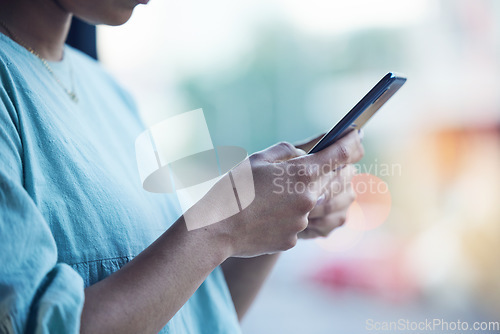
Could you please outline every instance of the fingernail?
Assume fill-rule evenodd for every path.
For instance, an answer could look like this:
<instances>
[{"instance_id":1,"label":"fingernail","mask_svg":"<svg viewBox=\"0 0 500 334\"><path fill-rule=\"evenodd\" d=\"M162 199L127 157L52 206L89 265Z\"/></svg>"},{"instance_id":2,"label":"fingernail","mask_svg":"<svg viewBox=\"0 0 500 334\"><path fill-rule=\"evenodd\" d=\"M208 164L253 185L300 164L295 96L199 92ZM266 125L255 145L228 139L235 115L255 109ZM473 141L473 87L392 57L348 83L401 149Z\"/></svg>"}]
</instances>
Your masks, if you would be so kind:
<instances>
[{"instance_id":1,"label":"fingernail","mask_svg":"<svg viewBox=\"0 0 500 334\"><path fill-rule=\"evenodd\" d=\"M316 206L319 206L323 204L326 198L325 194L322 194L317 200Z\"/></svg>"},{"instance_id":2,"label":"fingernail","mask_svg":"<svg viewBox=\"0 0 500 334\"><path fill-rule=\"evenodd\" d=\"M358 134L360 138L360 141L362 141L364 136L364 131L362 129L358 129Z\"/></svg>"},{"instance_id":3,"label":"fingernail","mask_svg":"<svg viewBox=\"0 0 500 334\"><path fill-rule=\"evenodd\" d=\"M307 152L299 148L296 148L297 152L299 155L299 156L306 155L307 153Z\"/></svg>"}]
</instances>

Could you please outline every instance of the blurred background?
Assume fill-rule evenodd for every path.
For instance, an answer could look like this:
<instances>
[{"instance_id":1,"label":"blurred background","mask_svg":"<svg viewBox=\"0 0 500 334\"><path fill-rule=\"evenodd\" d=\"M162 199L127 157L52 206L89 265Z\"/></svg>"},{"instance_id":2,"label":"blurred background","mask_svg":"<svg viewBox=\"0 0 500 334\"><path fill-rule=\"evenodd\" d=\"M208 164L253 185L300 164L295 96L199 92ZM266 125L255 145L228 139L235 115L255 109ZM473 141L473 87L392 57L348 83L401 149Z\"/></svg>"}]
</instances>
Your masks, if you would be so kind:
<instances>
[{"instance_id":1,"label":"blurred background","mask_svg":"<svg viewBox=\"0 0 500 334\"><path fill-rule=\"evenodd\" d=\"M351 211L346 224L324 240L300 242L296 248L284 254L243 323L243 333L368 333L367 321L421 321L438 318L447 321L500 321L500 2L492 0L353 0L347 1L305 0L198 0L166 1L152 0L149 5L138 8L130 22L120 27L97 27L98 58L135 97L147 125L152 125L170 116L202 107L215 145L240 145L252 153L282 140L296 142L329 130L386 72L395 71L406 74L408 82L367 125L364 140L366 155L359 167L361 173L369 173L388 186L390 194L379 200L360 197ZM366 227L357 228L355 223L361 214ZM499 333L492 329L480 333Z\"/></svg>"}]
</instances>

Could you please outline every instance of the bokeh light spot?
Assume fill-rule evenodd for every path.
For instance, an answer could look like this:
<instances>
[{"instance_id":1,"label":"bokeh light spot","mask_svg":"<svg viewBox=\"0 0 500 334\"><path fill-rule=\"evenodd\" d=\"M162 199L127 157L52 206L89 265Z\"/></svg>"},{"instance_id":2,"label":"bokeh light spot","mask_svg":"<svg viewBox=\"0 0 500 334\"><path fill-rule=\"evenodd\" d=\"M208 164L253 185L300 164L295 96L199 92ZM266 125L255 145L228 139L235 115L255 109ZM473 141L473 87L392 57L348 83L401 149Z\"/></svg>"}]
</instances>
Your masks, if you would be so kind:
<instances>
[{"instance_id":1,"label":"bokeh light spot","mask_svg":"<svg viewBox=\"0 0 500 334\"><path fill-rule=\"evenodd\" d=\"M352 186L357 195L356 200L348 211L358 210L357 206L362 212L365 220L363 225L355 222L351 225L351 228L356 229L361 228L365 230L371 230L379 226L385 222L390 214L392 201L390 192L387 183L375 175L365 173L361 174L355 175L352 181ZM348 213L347 222L348 224L350 219L358 219L359 215L353 214L351 218Z\"/></svg>"}]
</instances>

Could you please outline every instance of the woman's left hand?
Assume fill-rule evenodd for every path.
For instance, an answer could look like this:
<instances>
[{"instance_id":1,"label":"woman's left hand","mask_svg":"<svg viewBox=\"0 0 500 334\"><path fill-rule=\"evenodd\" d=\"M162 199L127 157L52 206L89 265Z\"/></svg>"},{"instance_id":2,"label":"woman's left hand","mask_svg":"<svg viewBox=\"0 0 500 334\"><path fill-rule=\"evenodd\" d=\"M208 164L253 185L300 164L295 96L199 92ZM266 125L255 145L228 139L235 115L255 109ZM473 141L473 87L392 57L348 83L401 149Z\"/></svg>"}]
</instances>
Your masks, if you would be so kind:
<instances>
[{"instance_id":1,"label":"woman's left hand","mask_svg":"<svg viewBox=\"0 0 500 334\"><path fill-rule=\"evenodd\" d=\"M297 235L299 238L306 239L328 236L334 229L345 224L348 209L355 199L355 193L351 185L351 180L356 173L356 169L354 165L350 164L339 170L331 173L337 173L330 180L329 184L324 187L325 191L314 208L309 214L308 219L308 227Z\"/></svg>"},{"instance_id":2,"label":"woman's left hand","mask_svg":"<svg viewBox=\"0 0 500 334\"><path fill-rule=\"evenodd\" d=\"M346 166L340 170L331 172L337 174L329 179L329 184L326 185L323 199L320 198L314 209L310 213L308 217L308 227L297 235L299 238L308 239L327 236L336 228L343 225L346 221L348 209L355 199L355 193L351 185L352 178L356 173L356 168L352 164ZM324 136L321 135L305 143L295 146L307 152Z\"/></svg>"}]
</instances>

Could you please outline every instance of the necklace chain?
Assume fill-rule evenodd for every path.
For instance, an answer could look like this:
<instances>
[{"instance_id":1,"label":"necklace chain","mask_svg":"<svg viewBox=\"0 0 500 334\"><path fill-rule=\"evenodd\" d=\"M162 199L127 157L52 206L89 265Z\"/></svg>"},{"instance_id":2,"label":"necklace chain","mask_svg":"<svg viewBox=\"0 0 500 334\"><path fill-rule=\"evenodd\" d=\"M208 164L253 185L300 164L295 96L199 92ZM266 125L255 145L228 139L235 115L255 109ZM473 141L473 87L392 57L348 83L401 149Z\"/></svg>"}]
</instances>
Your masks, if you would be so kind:
<instances>
[{"instance_id":1,"label":"necklace chain","mask_svg":"<svg viewBox=\"0 0 500 334\"><path fill-rule=\"evenodd\" d=\"M59 78L55 73L51 67L46 59L41 56L38 52L28 45L9 29L5 22L0 20L0 25L3 27L13 40L22 46L39 59L50 74L57 83L67 94L73 102L78 103L78 97L75 91L74 87L74 83L73 72L70 64L70 76L72 86L70 90L63 84Z\"/></svg>"}]
</instances>

